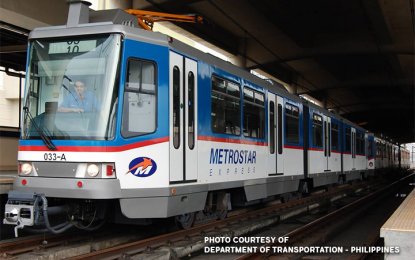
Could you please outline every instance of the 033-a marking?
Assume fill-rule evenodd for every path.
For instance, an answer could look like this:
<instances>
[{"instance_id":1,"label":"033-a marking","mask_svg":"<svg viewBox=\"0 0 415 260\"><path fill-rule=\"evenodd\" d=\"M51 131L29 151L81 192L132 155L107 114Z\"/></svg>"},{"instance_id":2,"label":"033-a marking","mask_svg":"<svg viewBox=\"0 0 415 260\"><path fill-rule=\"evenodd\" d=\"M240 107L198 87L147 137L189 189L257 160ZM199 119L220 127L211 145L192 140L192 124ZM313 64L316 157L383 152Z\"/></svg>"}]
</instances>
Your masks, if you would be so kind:
<instances>
[{"instance_id":1,"label":"033-a marking","mask_svg":"<svg viewBox=\"0 0 415 260\"><path fill-rule=\"evenodd\" d=\"M47 161L66 161L66 157L64 153L60 154L54 153L44 153L44 160Z\"/></svg>"}]
</instances>

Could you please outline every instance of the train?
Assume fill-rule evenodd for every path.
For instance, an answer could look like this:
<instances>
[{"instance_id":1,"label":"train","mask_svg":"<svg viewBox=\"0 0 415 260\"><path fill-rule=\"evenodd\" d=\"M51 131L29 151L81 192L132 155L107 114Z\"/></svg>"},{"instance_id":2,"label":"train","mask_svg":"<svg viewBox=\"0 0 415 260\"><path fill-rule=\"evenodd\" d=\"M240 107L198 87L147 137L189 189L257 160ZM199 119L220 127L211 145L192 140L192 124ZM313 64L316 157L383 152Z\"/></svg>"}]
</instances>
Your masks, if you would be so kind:
<instances>
[{"instance_id":1,"label":"train","mask_svg":"<svg viewBox=\"0 0 415 260\"><path fill-rule=\"evenodd\" d=\"M315 188L356 180L375 174L375 170L391 167L409 167L409 153L402 147L373 134L340 116L315 105L236 66L188 46L169 36L139 29L135 17L121 10L91 11L83 1L73 1L70 5L67 24L34 29L29 36L26 81L21 119L22 125L18 151L18 174L5 206L4 224L15 225L15 233L24 228L61 233L72 227L89 230L99 228L104 222L145 224L157 219L173 218L181 228L190 228L196 220L225 218L231 209L297 193L306 193ZM81 96L77 88L82 88L84 92Z\"/></svg>"}]
</instances>

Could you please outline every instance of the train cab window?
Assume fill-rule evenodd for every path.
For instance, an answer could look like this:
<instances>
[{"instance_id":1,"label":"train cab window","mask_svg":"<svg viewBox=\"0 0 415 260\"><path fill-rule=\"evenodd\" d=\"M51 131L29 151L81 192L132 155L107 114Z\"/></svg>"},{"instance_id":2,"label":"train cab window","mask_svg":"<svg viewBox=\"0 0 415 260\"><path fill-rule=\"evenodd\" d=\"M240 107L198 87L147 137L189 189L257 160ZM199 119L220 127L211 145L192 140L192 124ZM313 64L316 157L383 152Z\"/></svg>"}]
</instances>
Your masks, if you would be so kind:
<instances>
[{"instance_id":1,"label":"train cab window","mask_svg":"<svg viewBox=\"0 0 415 260\"><path fill-rule=\"evenodd\" d=\"M156 103L157 99L156 80L156 68L154 63L140 60L129 59L125 86L124 97L122 129L122 135L125 137L129 137L138 136L154 132L156 129Z\"/></svg>"},{"instance_id":2,"label":"train cab window","mask_svg":"<svg viewBox=\"0 0 415 260\"><path fill-rule=\"evenodd\" d=\"M323 147L323 123L322 116L318 115L314 113L313 115L312 122L312 145L315 147Z\"/></svg>"},{"instance_id":3,"label":"train cab window","mask_svg":"<svg viewBox=\"0 0 415 260\"><path fill-rule=\"evenodd\" d=\"M234 135L240 135L240 86L233 82L214 76L212 76L212 88L211 97L212 101L211 114L211 127L213 132L218 133Z\"/></svg>"},{"instance_id":4,"label":"train cab window","mask_svg":"<svg viewBox=\"0 0 415 260\"><path fill-rule=\"evenodd\" d=\"M331 150L333 151L337 151L341 150L339 148L338 136L339 138L339 127L337 123L332 122L331 131Z\"/></svg>"},{"instance_id":5,"label":"train cab window","mask_svg":"<svg viewBox=\"0 0 415 260\"><path fill-rule=\"evenodd\" d=\"M244 136L248 137L257 138L264 138L265 134L265 125L264 98L264 94L258 92L252 89L245 87L244 90L243 120L243 130Z\"/></svg>"},{"instance_id":6,"label":"train cab window","mask_svg":"<svg viewBox=\"0 0 415 260\"><path fill-rule=\"evenodd\" d=\"M285 106L285 132L286 142L289 143L294 144L298 144L300 139L299 138L299 109L298 107L288 103Z\"/></svg>"}]
</instances>

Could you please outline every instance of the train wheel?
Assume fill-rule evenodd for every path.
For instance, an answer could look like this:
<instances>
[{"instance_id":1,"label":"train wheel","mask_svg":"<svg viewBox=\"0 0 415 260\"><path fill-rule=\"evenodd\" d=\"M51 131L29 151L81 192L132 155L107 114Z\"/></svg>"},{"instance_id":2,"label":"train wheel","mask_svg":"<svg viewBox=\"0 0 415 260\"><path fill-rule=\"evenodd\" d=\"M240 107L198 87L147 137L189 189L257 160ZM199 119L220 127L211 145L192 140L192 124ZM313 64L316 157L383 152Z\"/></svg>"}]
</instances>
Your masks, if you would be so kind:
<instances>
[{"instance_id":1,"label":"train wheel","mask_svg":"<svg viewBox=\"0 0 415 260\"><path fill-rule=\"evenodd\" d=\"M195 214L193 211L192 213L188 213L177 216L175 218L176 225L180 228L187 229L191 228L193 226L195 219Z\"/></svg>"}]
</instances>

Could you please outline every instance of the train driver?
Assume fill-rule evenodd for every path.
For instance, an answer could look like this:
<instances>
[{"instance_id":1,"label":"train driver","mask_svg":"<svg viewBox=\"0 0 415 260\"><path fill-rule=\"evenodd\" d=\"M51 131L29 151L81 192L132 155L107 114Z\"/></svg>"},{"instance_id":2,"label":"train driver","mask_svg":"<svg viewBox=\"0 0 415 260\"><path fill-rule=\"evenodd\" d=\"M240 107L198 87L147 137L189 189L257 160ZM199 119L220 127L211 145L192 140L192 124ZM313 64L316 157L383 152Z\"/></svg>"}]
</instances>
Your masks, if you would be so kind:
<instances>
[{"instance_id":1,"label":"train driver","mask_svg":"<svg viewBox=\"0 0 415 260\"><path fill-rule=\"evenodd\" d=\"M99 109L97 100L95 96L92 92L87 90L84 82L80 81L76 81L74 85L74 90L75 88L74 94L71 90L64 98L58 109L58 112L89 112L98 111Z\"/></svg>"}]
</instances>

